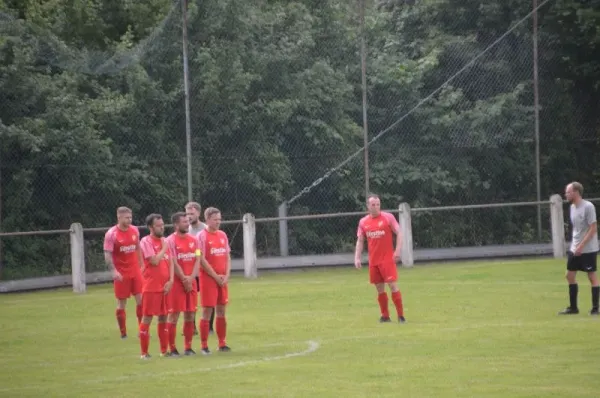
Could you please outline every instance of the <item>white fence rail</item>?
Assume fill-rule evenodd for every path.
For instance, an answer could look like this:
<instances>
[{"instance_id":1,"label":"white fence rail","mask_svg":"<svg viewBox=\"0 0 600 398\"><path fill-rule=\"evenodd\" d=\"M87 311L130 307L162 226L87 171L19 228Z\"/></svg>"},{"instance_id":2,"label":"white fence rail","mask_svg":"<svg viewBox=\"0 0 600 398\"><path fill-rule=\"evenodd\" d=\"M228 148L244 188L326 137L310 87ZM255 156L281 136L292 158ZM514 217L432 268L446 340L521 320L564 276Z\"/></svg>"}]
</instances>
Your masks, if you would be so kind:
<instances>
[{"instance_id":1,"label":"white fence rail","mask_svg":"<svg viewBox=\"0 0 600 398\"><path fill-rule=\"evenodd\" d=\"M425 262L473 259L533 256L551 256L561 258L566 256L565 223L563 207L564 203L560 195L552 195L549 201L431 208L419 208L411 209L407 203L400 204L397 211L403 235L402 244L402 266L411 267L416 261ZM426 211L461 210L471 208L511 207L517 206L549 206L552 242L537 244L490 245L483 246L434 249L414 249L411 216L415 212ZM256 241L256 224L260 222L279 222L280 230L287 231L287 221L293 219L323 218L327 215L318 215L256 219L253 214L248 213L243 216L243 258L232 260L232 271L243 271L245 278L256 278L259 270L350 265L354 263L354 253L291 256L287 255L271 257L258 257ZM70 233L71 275L34 278L0 282L0 293L72 286L75 293L85 293L87 284L108 282L112 279L109 272L86 273L86 267L84 243L84 228L80 223L73 223L69 231L55 231L55 233ZM2 233L0 236L33 235L37 233ZM287 241L280 236L280 245L287 254ZM338 217L356 215L362 213L348 213L328 216ZM362 257L366 261L366 252ZM52 231L44 231L46 235Z\"/></svg>"}]
</instances>

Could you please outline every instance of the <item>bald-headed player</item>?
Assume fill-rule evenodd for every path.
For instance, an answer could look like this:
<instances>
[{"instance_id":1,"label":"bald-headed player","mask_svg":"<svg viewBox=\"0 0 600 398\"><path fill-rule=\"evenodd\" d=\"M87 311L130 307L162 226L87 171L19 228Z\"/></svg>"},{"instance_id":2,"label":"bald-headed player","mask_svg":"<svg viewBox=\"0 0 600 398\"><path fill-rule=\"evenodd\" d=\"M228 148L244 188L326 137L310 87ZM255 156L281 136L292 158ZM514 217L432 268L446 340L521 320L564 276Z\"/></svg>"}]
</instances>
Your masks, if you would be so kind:
<instances>
[{"instance_id":1,"label":"bald-headed player","mask_svg":"<svg viewBox=\"0 0 600 398\"><path fill-rule=\"evenodd\" d=\"M138 325L142 317L141 295L143 282L141 273L142 259L140 248L140 234L138 228L132 224L132 210L126 207L118 207L117 212L117 224L108 230L105 235L103 247L105 262L112 274L114 282L114 293L117 300L116 318L122 338L127 338L126 319L126 304L129 297L134 296L137 305L136 310Z\"/></svg>"},{"instance_id":2,"label":"bald-headed player","mask_svg":"<svg viewBox=\"0 0 600 398\"><path fill-rule=\"evenodd\" d=\"M370 283L375 285L378 296L378 301L381 312L380 322L391 322L390 315L388 309L388 298L385 288L386 283L390 288L392 300L396 308L399 322L404 323L405 319L403 309L402 296L397 284L397 268L396 261L400 260L401 240L401 233L398 221L391 213L380 211L380 198L372 193L367 199L368 214L360 220L357 232L357 240L355 254L355 268L362 268L361 259L365 237L368 245ZM394 250L393 235L396 234L396 247Z\"/></svg>"},{"instance_id":3,"label":"bald-headed player","mask_svg":"<svg viewBox=\"0 0 600 398\"><path fill-rule=\"evenodd\" d=\"M597 255L599 248L597 229L597 219L595 207L591 202L583 199L583 186L578 182L572 182L566 186L565 193L566 198L570 203L570 219L572 226L572 240L568 253L566 278L569 286L570 305L558 314L566 315L579 313L577 300L578 292L578 285L576 279L577 271L586 272L591 285L592 301L591 315L599 315L599 296L600 290L597 272Z\"/></svg>"},{"instance_id":4,"label":"bald-headed player","mask_svg":"<svg viewBox=\"0 0 600 398\"><path fill-rule=\"evenodd\" d=\"M201 211L201 205L197 202L188 202L185 206L186 213L189 223L189 233L197 238L199 233L203 230L207 228L206 224L200 221ZM214 325L215 311L213 311L210 320L210 326L209 333L214 333ZM200 284L199 277L196 277L196 288L198 292L200 288ZM194 334L198 335L197 324L194 317L194 328L195 326Z\"/></svg>"}]
</instances>

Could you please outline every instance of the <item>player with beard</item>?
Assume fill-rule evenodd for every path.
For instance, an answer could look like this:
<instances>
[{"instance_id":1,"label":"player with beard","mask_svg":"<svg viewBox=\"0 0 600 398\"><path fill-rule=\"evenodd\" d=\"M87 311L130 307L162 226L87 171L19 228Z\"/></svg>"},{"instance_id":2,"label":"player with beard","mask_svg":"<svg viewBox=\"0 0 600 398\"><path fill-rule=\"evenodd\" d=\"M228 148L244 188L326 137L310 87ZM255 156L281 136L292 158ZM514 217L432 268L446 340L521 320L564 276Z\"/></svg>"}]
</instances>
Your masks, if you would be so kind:
<instances>
[{"instance_id":1,"label":"player with beard","mask_svg":"<svg viewBox=\"0 0 600 398\"><path fill-rule=\"evenodd\" d=\"M172 289L169 294L168 325L170 354L174 356L180 355L175 344L176 328L180 313L184 312L184 323L183 327L185 355L194 355L195 353L192 349L192 341L195 329L194 322L198 299L198 292L194 285L199 271L201 254L198 241L196 237L188 233L189 223L185 213L179 212L172 215L171 220L174 226L175 231L167 238L174 264L174 272L176 276Z\"/></svg>"},{"instance_id":2,"label":"player with beard","mask_svg":"<svg viewBox=\"0 0 600 398\"><path fill-rule=\"evenodd\" d=\"M144 265L142 272L143 278L142 303L142 320L139 327L140 331L141 359L149 359L149 327L154 316L158 317L158 323L157 328L160 345L161 356L168 356L168 329L166 324L168 312L167 305L167 296L172 287L174 276L173 262L168 249L168 244L164 236L164 222L162 216L158 214L150 214L145 220L151 234L141 239L140 244Z\"/></svg>"}]
</instances>

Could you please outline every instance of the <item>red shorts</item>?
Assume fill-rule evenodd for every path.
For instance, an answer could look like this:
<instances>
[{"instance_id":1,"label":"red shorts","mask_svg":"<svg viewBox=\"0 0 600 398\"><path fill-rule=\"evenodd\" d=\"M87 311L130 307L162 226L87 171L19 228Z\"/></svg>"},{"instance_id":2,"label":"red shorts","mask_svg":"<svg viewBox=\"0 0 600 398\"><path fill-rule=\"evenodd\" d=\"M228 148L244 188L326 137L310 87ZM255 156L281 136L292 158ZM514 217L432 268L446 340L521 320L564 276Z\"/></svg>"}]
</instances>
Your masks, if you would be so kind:
<instances>
[{"instance_id":1,"label":"red shorts","mask_svg":"<svg viewBox=\"0 0 600 398\"><path fill-rule=\"evenodd\" d=\"M198 295L194 280L194 285L192 291L188 293L186 293L182 286L176 283L175 282L171 291L168 295L168 313L193 312L197 311Z\"/></svg>"},{"instance_id":2,"label":"red shorts","mask_svg":"<svg viewBox=\"0 0 600 398\"><path fill-rule=\"evenodd\" d=\"M141 274L133 276L124 276L122 280L114 280L114 289L115 297L120 300L128 299L130 296L134 296L142 293L143 280Z\"/></svg>"},{"instance_id":3,"label":"red shorts","mask_svg":"<svg viewBox=\"0 0 600 398\"><path fill-rule=\"evenodd\" d=\"M163 316L168 314L167 307L168 295L165 295L164 292L146 292L142 294L142 312L143 316Z\"/></svg>"},{"instance_id":4,"label":"red shorts","mask_svg":"<svg viewBox=\"0 0 600 398\"><path fill-rule=\"evenodd\" d=\"M219 286L215 280L209 276L203 275L200 278L200 297L202 307L214 307L218 305L228 305L228 286Z\"/></svg>"},{"instance_id":5,"label":"red shorts","mask_svg":"<svg viewBox=\"0 0 600 398\"><path fill-rule=\"evenodd\" d=\"M369 265L369 275L371 284L376 284L396 282L397 280L397 267L395 263L385 263L387 264L373 265Z\"/></svg>"}]
</instances>

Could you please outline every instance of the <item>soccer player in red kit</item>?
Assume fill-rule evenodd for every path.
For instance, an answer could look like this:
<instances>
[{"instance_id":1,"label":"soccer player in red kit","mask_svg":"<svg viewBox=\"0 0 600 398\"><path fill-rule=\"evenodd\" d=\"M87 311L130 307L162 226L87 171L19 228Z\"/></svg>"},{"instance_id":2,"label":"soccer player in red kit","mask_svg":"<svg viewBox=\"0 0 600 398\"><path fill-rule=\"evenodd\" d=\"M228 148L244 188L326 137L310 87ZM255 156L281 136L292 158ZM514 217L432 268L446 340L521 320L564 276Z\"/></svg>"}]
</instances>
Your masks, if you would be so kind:
<instances>
[{"instance_id":1,"label":"soccer player in red kit","mask_svg":"<svg viewBox=\"0 0 600 398\"><path fill-rule=\"evenodd\" d=\"M189 223L186 213L179 212L171 216L175 231L167 238L174 264L174 272L176 276L173 286L168 298L168 313L169 347L171 356L179 356L175 343L176 335L176 328L180 313L184 313L184 355L194 355L195 353L192 349L192 341L195 329L194 320L197 307L198 297L196 278L199 272L201 252L199 248L199 243L196 237L188 233Z\"/></svg>"},{"instance_id":2,"label":"soccer player in red kit","mask_svg":"<svg viewBox=\"0 0 600 398\"><path fill-rule=\"evenodd\" d=\"M173 283L174 273L174 267L167 241L164 237L164 222L160 214L150 214L146 219L146 223L151 233L140 241L140 245L144 264L142 271L143 279L142 302L142 318L139 328L141 351L141 359L151 358L148 352L149 344L149 327L154 316L158 317L157 329L160 345L161 356L168 356L168 331L166 323L167 319L167 297Z\"/></svg>"},{"instance_id":3,"label":"soccer player in red kit","mask_svg":"<svg viewBox=\"0 0 600 398\"><path fill-rule=\"evenodd\" d=\"M142 314L141 300L142 284L140 246L139 248L140 234L138 228L132 225L132 210L126 207L118 207L117 216L118 223L105 233L103 248L105 261L112 274L114 282L114 293L117 300L116 318L122 338L127 338L126 319L126 304L129 297L134 296L137 306L136 311L139 325Z\"/></svg>"},{"instance_id":4,"label":"soccer player in red kit","mask_svg":"<svg viewBox=\"0 0 600 398\"><path fill-rule=\"evenodd\" d=\"M358 226L355 256L355 268L361 268L361 256L363 249L365 236L368 244L369 267L370 283L375 285L378 295L378 300L381 312L380 322L391 322L390 315L388 309L388 298L385 288L385 283L389 286L393 302L396 308L399 322L405 323L401 293L397 285L397 270L396 261L400 260L401 238L401 233L399 225L395 217L391 214L380 210L380 198L376 195L370 195L367 200L367 205L369 214L361 219ZM396 236L396 247L394 251L393 238L394 232Z\"/></svg>"},{"instance_id":5,"label":"soccer player in red kit","mask_svg":"<svg viewBox=\"0 0 600 398\"><path fill-rule=\"evenodd\" d=\"M212 206L205 210L205 222L208 226L198 234L199 245L202 253L200 276L200 292L202 311L202 318L200 322L200 332L202 353L206 355L211 353L208 347L209 327L210 318L214 307L216 307L215 327L218 340L218 350L224 352L232 351L226 344L226 326L225 309L228 302L228 283L231 267L230 248L227 236L220 228L221 220L221 212Z\"/></svg>"}]
</instances>

